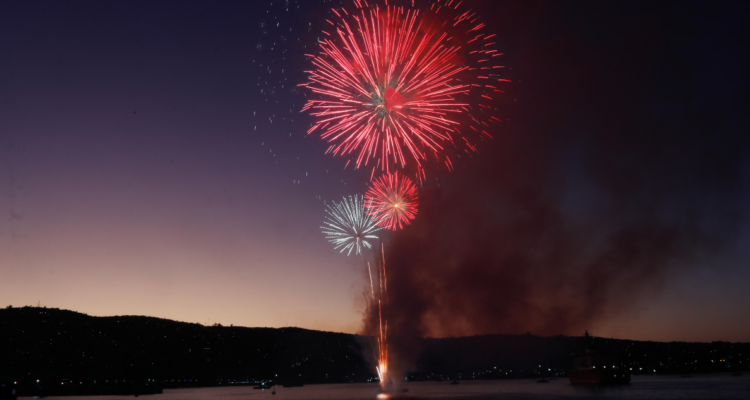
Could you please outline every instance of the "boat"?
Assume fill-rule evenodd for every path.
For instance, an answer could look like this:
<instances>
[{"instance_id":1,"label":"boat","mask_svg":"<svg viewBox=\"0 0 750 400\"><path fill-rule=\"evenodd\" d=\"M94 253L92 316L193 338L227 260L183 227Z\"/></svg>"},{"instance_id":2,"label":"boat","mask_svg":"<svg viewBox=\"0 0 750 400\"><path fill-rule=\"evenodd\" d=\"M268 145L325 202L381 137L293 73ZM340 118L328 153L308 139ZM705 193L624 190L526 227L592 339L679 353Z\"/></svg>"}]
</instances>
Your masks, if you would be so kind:
<instances>
[{"instance_id":1,"label":"boat","mask_svg":"<svg viewBox=\"0 0 750 400\"><path fill-rule=\"evenodd\" d=\"M549 380L543 378L536 381L538 383L549 383Z\"/></svg>"},{"instance_id":2,"label":"boat","mask_svg":"<svg viewBox=\"0 0 750 400\"><path fill-rule=\"evenodd\" d=\"M457 385L461 382L458 381L455 381L455 380L449 384L453 385Z\"/></svg>"},{"instance_id":3,"label":"boat","mask_svg":"<svg viewBox=\"0 0 750 400\"><path fill-rule=\"evenodd\" d=\"M254 388L252 389L269 389L273 386L272 385L265 382L262 382L260 385L252 387Z\"/></svg>"},{"instance_id":4,"label":"boat","mask_svg":"<svg viewBox=\"0 0 750 400\"><path fill-rule=\"evenodd\" d=\"M578 357L574 358L572 368L569 374L570 384L579 385L609 385L626 384L630 382L631 378L631 374L629 370L619 365L616 359L601 354L589 345L591 338L586 330L585 336L586 340L586 346L585 353Z\"/></svg>"}]
</instances>

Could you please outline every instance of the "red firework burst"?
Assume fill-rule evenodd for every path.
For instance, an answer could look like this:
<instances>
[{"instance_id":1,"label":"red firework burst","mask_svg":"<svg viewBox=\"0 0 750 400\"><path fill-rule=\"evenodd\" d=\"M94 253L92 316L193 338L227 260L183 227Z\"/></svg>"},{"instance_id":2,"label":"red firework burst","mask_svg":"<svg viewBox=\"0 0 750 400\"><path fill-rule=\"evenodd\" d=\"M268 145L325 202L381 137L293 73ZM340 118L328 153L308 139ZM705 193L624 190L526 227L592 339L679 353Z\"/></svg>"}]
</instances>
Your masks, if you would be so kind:
<instances>
[{"instance_id":1,"label":"red firework burst","mask_svg":"<svg viewBox=\"0 0 750 400\"><path fill-rule=\"evenodd\" d=\"M321 55L309 55L315 68L309 72L309 83L302 84L320 97L308 101L302 111L310 110L317 120L308 133L319 130L322 138L331 143L328 152L350 158L358 168L373 161L373 175L378 166L386 172L414 162L420 179L423 175L422 162L432 155L452 170L451 161L445 151L448 146L468 152L477 150L465 134L492 137L487 131L490 122L499 121L489 104L499 90L496 82L501 80L494 62L500 54L493 47L493 36L482 32L484 26L472 11L461 13L456 9L461 2L456 0L432 0L430 9L409 8L413 1L404 6L385 5L381 8L359 0L353 0L357 10L350 15L344 8L333 9L334 21L327 20L334 28L334 33L324 32L326 36L320 42Z\"/></svg>"},{"instance_id":2,"label":"red firework burst","mask_svg":"<svg viewBox=\"0 0 750 400\"><path fill-rule=\"evenodd\" d=\"M392 230L402 229L404 225L409 225L411 221L416 216L418 201L417 188L413 182L408 178L395 172L395 173L386 174L374 181L368 190L365 195L365 202L368 213L371 216L378 226Z\"/></svg>"}]
</instances>

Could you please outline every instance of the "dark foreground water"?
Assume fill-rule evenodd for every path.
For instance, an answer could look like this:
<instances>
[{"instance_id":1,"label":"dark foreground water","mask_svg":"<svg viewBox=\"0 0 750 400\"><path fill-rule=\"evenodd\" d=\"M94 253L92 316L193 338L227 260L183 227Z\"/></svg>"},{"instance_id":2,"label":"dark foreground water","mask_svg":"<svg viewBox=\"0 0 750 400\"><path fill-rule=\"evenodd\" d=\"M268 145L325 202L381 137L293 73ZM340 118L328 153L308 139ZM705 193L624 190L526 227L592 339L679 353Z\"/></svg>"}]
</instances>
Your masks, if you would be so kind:
<instances>
[{"instance_id":1,"label":"dark foreground water","mask_svg":"<svg viewBox=\"0 0 750 400\"><path fill-rule=\"evenodd\" d=\"M750 400L750 375L737 376L713 374L684 378L677 376L634 376L631 384L617 387L600 387L596 388L572 386L567 379L560 379L545 383L537 383L532 380L480 381L463 381L458 385L451 385L447 382L424 382L404 383L409 392L390 395L380 394L377 384L312 385L296 388L277 387L275 396L269 390L257 390L250 387L230 387L166 390L160 395L142 396L138 399L155 400L276 400L285 399L314 400L321 399L353 400L460 399L609 399L723 399ZM106 396L106 400L133 400L133 396ZM60 400L90 400L96 397L65 397Z\"/></svg>"}]
</instances>

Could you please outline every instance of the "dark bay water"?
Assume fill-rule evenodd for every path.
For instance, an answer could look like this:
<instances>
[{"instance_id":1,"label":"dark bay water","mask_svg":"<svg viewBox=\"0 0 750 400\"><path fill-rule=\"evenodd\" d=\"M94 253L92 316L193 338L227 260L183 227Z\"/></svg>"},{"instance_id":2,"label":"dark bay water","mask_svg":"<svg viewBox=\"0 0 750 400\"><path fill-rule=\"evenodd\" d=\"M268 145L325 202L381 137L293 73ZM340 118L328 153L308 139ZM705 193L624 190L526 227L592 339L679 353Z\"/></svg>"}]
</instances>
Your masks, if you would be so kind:
<instances>
[{"instance_id":1,"label":"dark bay water","mask_svg":"<svg viewBox=\"0 0 750 400\"><path fill-rule=\"evenodd\" d=\"M282 399L299 400L335 399L339 400L436 399L592 399L662 399L675 400L680 399L695 400L699 399L750 400L750 375L739 377L714 374L684 378L677 376L634 376L631 384L617 387L603 387L595 388L572 386L567 379L560 379L546 383L537 383L532 380L480 381L463 381L458 385L451 385L447 382L422 382L404 383L409 392L392 395L380 394L377 384L312 385L296 388L277 387L275 396L268 390L257 390L250 387L230 387L165 390L163 394L139 397L149 400L240 400L244 399L259 400L278 400ZM106 400L131 400L133 396L106 396ZM96 397L67 397L59 399L72 400L90 400Z\"/></svg>"}]
</instances>

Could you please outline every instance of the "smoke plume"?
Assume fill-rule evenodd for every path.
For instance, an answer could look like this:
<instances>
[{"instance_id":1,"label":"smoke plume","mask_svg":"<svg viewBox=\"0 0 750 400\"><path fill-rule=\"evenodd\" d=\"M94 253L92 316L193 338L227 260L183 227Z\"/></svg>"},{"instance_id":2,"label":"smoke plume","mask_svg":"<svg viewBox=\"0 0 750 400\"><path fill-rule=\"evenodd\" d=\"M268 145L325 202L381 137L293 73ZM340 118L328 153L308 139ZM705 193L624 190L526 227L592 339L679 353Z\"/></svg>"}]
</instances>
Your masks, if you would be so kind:
<instances>
[{"instance_id":1,"label":"smoke plume","mask_svg":"<svg viewBox=\"0 0 750 400\"><path fill-rule=\"evenodd\" d=\"M386 240L385 250L389 303L386 311L394 355L407 365L419 351L408 338L431 336L455 336L495 333L580 334L595 321L631 308L643 294L657 291L670 274L698 264L735 239L741 215L742 161L749 151L747 80L740 71L748 71L747 32L714 37L715 24L732 24L732 10L713 10L731 20L703 20L704 10L693 8L676 14L664 4L643 3L618 6L608 3L486 3L483 10L498 31L506 51L511 78L503 125L496 130L495 139L479 144L481 155L461 158L457 171L429 179L420 193L420 210L414 223ZM378 316L367 314L364 331L370 334ZM712 76L710 85L700 78Z\"/></svg>"}]
</instances>

